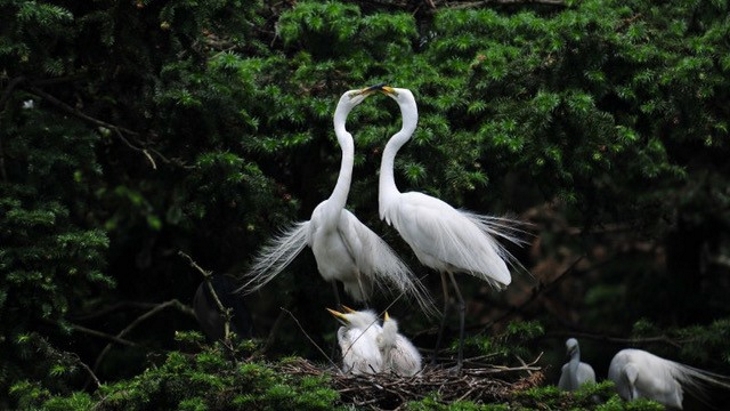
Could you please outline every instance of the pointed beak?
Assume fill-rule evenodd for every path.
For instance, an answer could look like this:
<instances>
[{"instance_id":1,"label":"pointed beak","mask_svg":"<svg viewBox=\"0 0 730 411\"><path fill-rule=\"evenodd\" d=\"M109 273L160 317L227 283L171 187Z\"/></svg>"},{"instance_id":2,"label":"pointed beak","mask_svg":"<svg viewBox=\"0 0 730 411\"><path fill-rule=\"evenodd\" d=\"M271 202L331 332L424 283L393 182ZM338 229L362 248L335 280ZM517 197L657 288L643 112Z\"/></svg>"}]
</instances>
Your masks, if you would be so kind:
<instances>
[{"instance_id":1,"label":"pointed beak","mask_svg":"<svg viewBox=\"0 0 730 411\"><path fill-rule=\"evenodd\" d=\"M334 316L341 322L344 324L348 324L350 322L349 321L346 315L340 312L327 308L326 308L328 312Z\"/></svg>"},{"instance_id":2,"label":"pointed beak","mask_svg":"<svg viewBox=\"0 0 730 411\"><path fill-rule=\"evenodd\" d=\"M398 91L397 93L394 88L386 85L382 85L379 87L379 91L380 91L384 94L390 96L396 96L398 95Z\"/></svg>"},{"instance_id":3,"label":"pointed beak","mask_svg":"<svg viewBox=\"0 0 730 411\"><path fill-rule=\"evenodd\" d=\"M387 311L384 314L384 321L389 321L390 319L390 317Z\"/></svg>"},{"instance_id":4,"label":"pointed beak","mask_svg":"<svg viewBox=\"0 0 730 411\"><path fill-rule=\"evenodd\" d=\"M352 313L357 311L347 306L341 304L342 309L348 313Z\"/></svg>"}]
</instances>

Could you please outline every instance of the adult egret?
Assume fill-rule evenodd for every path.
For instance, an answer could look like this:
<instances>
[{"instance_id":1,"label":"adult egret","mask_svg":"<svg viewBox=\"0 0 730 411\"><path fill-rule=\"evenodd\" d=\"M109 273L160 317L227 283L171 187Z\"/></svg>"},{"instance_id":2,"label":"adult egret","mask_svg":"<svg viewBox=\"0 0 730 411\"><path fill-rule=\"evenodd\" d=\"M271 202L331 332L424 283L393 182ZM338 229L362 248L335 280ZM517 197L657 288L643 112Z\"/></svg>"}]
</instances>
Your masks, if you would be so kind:
<instances>
[{"instance_id":1,"label":"adult egret","mask_svg":"<svg viewBox=\"0 0 730 411\"><path fill-rule=\"evenodd\" d=\"M397 321L393 319L385 312L382 330L377 337L377 343L383 358L383 372L392 373L398 376L413 376L419 373L422 368L422 359L420 353L412 343L404 336L398 332L398 326Z\"/></svg>"},{"instance_id":2,"label":"adult egret","mask_svg":"<svg viewBox=\"0 0 730 411\"><path fill-rule=\"evenodd\" d=\"M588 364L580 361L580 350L578 342L575 338L570 338L565 342L567 353L570 358L569 362L562 366L561 375L558 384L559 388L566 391L572 391L576 390L585 383L595 383L595 373L592 367Z\"/></svg>"},{"instance_id":3,"label":"adult egret","mask_svg":"<svg viewBox=\"0 0 730 411\"><path fill-rule=\"evenodd\" d=\"M336 303L340 304L336 280L343 283L345 292L358 302L367 301L373 288L393 288L414 298L425 311L433 312L433 303L425 288L408 267L380 237L358 220L356 216L345 208L351 182L354 159L354 139L344 126L351 110L380 87L376 86L357 90L349 90L342 95L336 108L333 121L335 131L342 153L339 176L331 196L319 204L312 213L310 220L296 223L266 244L255 258L250 270L244 277L245 283L239 288L247 293L258 290L282 272L307 245L311 248L316 260L318 271L325 280L334 284Z\"/></svg>"},{"instance_id":4,"label":"adult egret","mask_svg":"<svg viewBox=\"0 0 730 411\"><path fill-rule=\"evenodd\" d=\"M382 155L379 180L379 209L380 217L395 228L412 249L422 264L440 272L445 304L436 350L438 351L445 325L449 302L448 281L452 284L456 295L460 319L460 327L457 369L461 369L463 358L465 304L454 275L457 272L464 272L485 281L493 287L502 289L511 283L511 275L505 260L512 261L512 257L494 237L499 237L517 244L522 243L514 234L515 230L509 226L515 222L511 220L480 215L462 210L458 210L441 200L419 192L401 193L397 188L394 177L394 162L397 152L411 137L417 125L418 113L416 102L412 92L406 89L381 86L381 91L398 102L402 116L402 128L388 140Z\"/></svg>"},{"instance_id":5,"label":"adult egret","mask_svg":"<svg viewBox=\"0 0 730 411\"><path fill-rule=\"evenodd\" d=\"M328 308L326 309L343 324L337 331L337 339L342 352L343 372L357 375L362 374L376 374L381 372L384 360L377 344L377 337L382 331L375 313L370 310L355 311L344 307L349 312L343 313Z\"/></svg>"},{"instance_id":6,"label":"adult egret","mask_svg":"<svg viewBox=\"0 0 730 411\"><path fill-rule=\"evenodd\" d=\"M662 358L646 351L638 349L625 349L618 352L610 362L608 374L608 378L613 381L620 397L628 401L643 398L654 400L668 407L682 409L683 395L685 391L702 400L706 400L707 396L706 390L709 385L713 385L727 389L730 388L727 377L692 367Z\"/></svg>"},{"instance_id":7,"label":"adult egret","mask_svg":"<svg viewBox=\"0 0 730 411\"><path fill-rule=\"evenodd\" d=\"M236 286L231 278L224 275L214 274L211 278L203 281L196 290L193 302L193 310L196 318L203 331L210 341L222 340L228 337L226 330L226 324L228 320L222 310L230 310L230 319L228 331L233 332L240 338L250 338L252 334L252 317L241 296L235 293Z\"/></svg>"}]
</instances>

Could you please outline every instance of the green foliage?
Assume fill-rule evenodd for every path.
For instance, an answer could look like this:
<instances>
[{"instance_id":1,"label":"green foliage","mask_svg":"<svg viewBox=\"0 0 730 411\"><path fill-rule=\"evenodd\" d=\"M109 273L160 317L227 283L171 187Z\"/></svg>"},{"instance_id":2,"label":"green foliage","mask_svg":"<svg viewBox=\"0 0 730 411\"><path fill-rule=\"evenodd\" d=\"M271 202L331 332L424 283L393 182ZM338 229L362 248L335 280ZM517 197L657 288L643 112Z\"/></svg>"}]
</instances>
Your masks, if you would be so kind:
<instances>
[{"instance_id":1,"label":"green foliage","mask_svg":"<svg viewBox=\"0 0 730 411\"><path fill-rule=\"evenodd\" d=\"M466 356L485 356L501 363L515 360L517 358L529 358L532 354L532 343L544 335L544 330L542 325L538 322L533 322L513 322L509 323L505 331L499 335L493 338L478 336L467 338L465 342L465 348ZM451 348L456 350L456 345Z\"/></svg>"},{"instance_id":2,"label":"green foliage","mask_svg":"<svg viewBox=\"0 0 730 411\"><path fill-rule=\"evenodd\" d=\"M555 386L549 386L533 388L517 393L515 399L526 409L549 409L572 410L591 410L610 411L614 410L659 411L665 408L656 402L643 399L627 402L622 401L614 391L614 387L612 381L605 381L597 384L586 384L580 387L577 391L571 392L562 391Z\"/></svg>"},{"instance_id":3,"label":"green foliage","mask_svg":"<svg viewBox=\"0 0 730 411\"><path fill-rule=\"evenodd\" d=\"M168 353L163 363L151 367L132 379L102 386L95 394L75 393L68 396L54 396L40 386L26 381L16 384L12 391L26 409L53 410L65 409L70 410L94 408L101 410L134 409L142 410L149 409L165 410L170 409L199 410L240 410L249 409L274 410L333 410L340 395L329 387L327 376L293 377L272 370L272 364L253 362L240 363L235 359L245 353L217 343L194 354L183 353L178 351Z\"/></svg>"}]
</instances>

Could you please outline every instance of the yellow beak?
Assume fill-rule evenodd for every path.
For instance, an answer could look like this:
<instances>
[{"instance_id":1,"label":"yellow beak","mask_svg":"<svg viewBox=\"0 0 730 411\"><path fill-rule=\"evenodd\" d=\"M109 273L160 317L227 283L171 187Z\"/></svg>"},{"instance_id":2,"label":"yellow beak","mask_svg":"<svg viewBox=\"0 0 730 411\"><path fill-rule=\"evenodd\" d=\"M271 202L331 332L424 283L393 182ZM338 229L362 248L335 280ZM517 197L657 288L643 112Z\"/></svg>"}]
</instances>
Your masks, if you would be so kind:
<instances>
[{"instance_id":1,"label":"yellow beak","mask_svg":"<svg viewBox=\"0 0 730 411\"><path fill-rule=\"evenodd\" d=\"M387 311L384 314L384 321L389 321L390 319L390 318Z\"/></svg>"},{"instance_id":2,"label":"yellow beak","mask_svg":"<svg viewBox=\"0 0 730 411\"><path fill-rule=\"evenodd\" d=\"M329 312L334 316L341 321L345 323L349 323L349 321L346 316L346 315L337 311L327 308L326 308L328 312Z\"/></svg>"}]
</instances>

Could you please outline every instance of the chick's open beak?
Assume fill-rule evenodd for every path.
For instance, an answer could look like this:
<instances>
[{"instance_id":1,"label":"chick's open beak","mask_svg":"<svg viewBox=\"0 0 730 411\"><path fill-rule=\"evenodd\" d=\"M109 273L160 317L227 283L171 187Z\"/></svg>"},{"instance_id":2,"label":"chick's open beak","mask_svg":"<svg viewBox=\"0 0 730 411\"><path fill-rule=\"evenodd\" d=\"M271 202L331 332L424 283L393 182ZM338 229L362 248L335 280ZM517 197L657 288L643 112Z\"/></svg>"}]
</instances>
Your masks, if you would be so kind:
<instances>
[{"instance_id":1,"label":"chick's open beak","mask_svg":"<svg viewBox=\"0 0 730 411\"><path fill-rule=\"evenodd\" d=\"M327 308L326 308L328 312L329 312L334 316L341 322L344 324L348 324L350 322L349 321L346 315L340 312Z\"/></svg>"}]
</instances>

